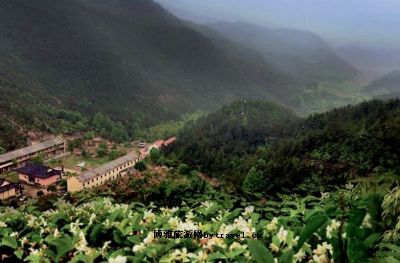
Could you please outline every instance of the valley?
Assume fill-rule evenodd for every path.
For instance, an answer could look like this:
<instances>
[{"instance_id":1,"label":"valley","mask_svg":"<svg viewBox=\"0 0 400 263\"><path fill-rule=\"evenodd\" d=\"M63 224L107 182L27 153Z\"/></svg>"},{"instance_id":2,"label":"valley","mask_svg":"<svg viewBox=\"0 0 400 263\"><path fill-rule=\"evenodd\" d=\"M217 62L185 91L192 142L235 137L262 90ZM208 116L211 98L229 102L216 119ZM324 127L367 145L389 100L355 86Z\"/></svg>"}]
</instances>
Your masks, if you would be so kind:
<instances>
[{"instance_id":1,"label":"valley","mask_svg":"<svg viewBox=\"0 0 400 263\"><path fill-rule=\"evenodd\" d=\"M226 1L158 0L1 0L0 9L0 262L71 263L183 262L308 263L400 263L400 105L400 77L396 42L390 37L378 39L378 34L391 30L377 14L385 5L378 3L368 15L375 22L364 27L376 32L366 37L351 27L363 21L363 9L344 8L340 1L315 2L306 9L307 2L295 2L279 9L280 1ZM326 19L338 10L344 10L337 21ZM286 19L281 25L273 12L273 8ZM366 1L359 6L370 6Z\"/></svg>"}]
</instances>

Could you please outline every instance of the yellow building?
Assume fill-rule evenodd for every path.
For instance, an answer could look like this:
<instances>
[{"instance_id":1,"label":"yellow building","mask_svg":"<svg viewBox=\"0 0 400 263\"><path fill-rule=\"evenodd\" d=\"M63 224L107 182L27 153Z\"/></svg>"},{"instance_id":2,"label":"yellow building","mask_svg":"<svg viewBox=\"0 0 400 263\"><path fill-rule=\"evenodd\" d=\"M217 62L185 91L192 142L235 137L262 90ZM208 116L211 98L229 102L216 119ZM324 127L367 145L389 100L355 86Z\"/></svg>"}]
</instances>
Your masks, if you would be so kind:
<instances>
[{"instance_id":1,"label":"yellow building","mask_svg":"<svg viewBox=\"0 0 400 263\"><path fill-rule=\"evenodd\" d=\"M125 174L128 169L132 168L139 159L138 155L133 152L128 154L104 165L83 173L77 176L71 177L67 179L67 186L68 192L76 192L81 190L86 189L97 187L103 184L108 181L117 179Z\"/></svg>"},{"instance_id":2,"label":"yellow building","mask_svg":"<svg viewBox=\"0 0 400 263\"><path fill-rule=\"evenodd\" d=\"M17 184L11 183L3 179L0 179L0 200L4 200L9 198L14 197L17 195Z\"/></svg>"}]
</instances>

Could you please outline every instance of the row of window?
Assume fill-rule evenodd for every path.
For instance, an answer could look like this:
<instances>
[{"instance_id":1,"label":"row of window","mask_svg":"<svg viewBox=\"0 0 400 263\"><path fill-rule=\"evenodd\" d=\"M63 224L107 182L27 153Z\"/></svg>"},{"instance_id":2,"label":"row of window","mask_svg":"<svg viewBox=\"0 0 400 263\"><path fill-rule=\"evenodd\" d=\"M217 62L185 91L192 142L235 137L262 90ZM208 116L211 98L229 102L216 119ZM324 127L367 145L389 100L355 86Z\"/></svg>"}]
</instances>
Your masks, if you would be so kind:
<instances>
[{"instance_id":1,"label":"row of window","mask_svg":"<svg viewBox=\"0 0 400 263\"><path fill-rule=\"evenodd\" d=\"M126 170L125 168L127 168L131 167L134 163L132 160L124 165L114 169L113 170L108 172L105 174L104 174L92 179L91 182L93 185L91 187L98 186L103 183L103 178L106 177L105 179L109 180L113 180L121 176L120 174L112 176L110 177L112 178L107 178L107 175L109 175L119 171ZM90 181L86 183L83 183L84 187L90 187ZM96 180L97 185L94 184L95 182ZM101 182L98 182L99 181Z\"/></svg>"},{"instance_id":2,"label":"row of window","mask_svg":"<svg viewBox=\"0 0 400 263\"><path fill-rule=\"evenodd\" d=\"M28 154L23 156L17 157L17 161L21 161L29 159L32 157L34 157L40 154L46 154L46 155L50 154L54 155L57 154L59 149L58 148L52 149L54 148L46 148L48 149L41 150L34 153Z\"/></svg>"}]
</instances>

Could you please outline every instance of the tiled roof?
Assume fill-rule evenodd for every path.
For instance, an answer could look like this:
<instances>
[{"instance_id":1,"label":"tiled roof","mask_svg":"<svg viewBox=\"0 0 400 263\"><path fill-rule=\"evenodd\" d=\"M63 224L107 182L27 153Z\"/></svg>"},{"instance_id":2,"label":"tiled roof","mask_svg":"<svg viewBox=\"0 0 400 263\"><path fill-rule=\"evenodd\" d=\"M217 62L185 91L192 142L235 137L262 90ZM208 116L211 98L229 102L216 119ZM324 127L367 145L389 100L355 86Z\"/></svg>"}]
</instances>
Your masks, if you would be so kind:
<instances>
[{"instance_id":1,"label":"tiled roof","mask_svg":"<svg viewBox=\"0 0 400 263\"><path fill-rule=\"evenodd\" d=\"M167 146L172 143L176 141L176 137L172 137L164 141L164 145Z\"/></svg>"},{"instance_id":2,"label":"tiled roof","mask_svg":"<svg viewBox=\"0 0 400 263\"><path fill-rule=\"evenodd\" d=\"M158 140L154 142L153 145L158 146L156 147L161 147L163 145L164 141L162 140Z\"/></svg>"},{"instance_id":3,"label":"tiled roof","mask_svg":"<svg viewBox=\"0 0 400 263\"><path fill-rule=\"evenodd\" d=\"M2 186L5 181L5 179L0 179L0 193L1 193L5 192L13 188L17 188L17 184L13 183L10 183L6 185Z\"/></svg>"},{"instance_id":4,"label":"tiled roof","mask_svg":"<svg viewBox=\"0 0 400 263\"><path fill-rule=\"evenodd\" d=\"M11 161L19 157L38 152L39 151L55 146L64 142L61 138L55 138L45 141L41 142L31 146L3 154L0 155L0 163Z\"/></svg>"},{"instance_id":5,"label":"tiled roof","mask_svg":"<svg viewBox=\"0 0 400 263\"><path fill-rule=\"evenodd\" d=\"M35 164L29 163L31 164L28 164L24 167L17 170L19 173L30 176L38 178L43 178L41 179L48 178L54 176L61 175L61 171L59 170L55 170L49 167L43 165Z\"/></svg>"},{"instance_id":6,"label":"tiled roof","mask_svg":"<svg viewBox=\"0 0 400 263\"><path fill-rule=\"evenodd\" d=\"M106 164L86 172L85 172L78 177L80 181L85 182L89 181L92 179L104 174L129 162L132 161L136 160L138 157L136 153L132 152L130 153Z\"/></svg>"}]
</instances>

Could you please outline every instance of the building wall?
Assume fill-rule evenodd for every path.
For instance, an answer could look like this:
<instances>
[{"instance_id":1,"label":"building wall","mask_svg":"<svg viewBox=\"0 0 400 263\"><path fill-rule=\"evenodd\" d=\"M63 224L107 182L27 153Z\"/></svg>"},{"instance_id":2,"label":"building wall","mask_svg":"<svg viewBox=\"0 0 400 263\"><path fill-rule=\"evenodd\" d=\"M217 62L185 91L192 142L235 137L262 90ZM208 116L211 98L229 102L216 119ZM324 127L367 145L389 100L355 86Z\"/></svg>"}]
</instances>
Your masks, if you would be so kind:
<instances>
[{"instance_id":1,"label":"building wall","mask_svg":"<svg viewBox=\"0 0 400 263\"><path fill-rule=\"evenodd\" d=\"M59 175L50 177L48 178L34 178L34 182L30 182L29 180L29 176L23 174L19 174L19 179L21 182L25 182L29 184L33 184L34 183L38 184L42 186L48 186L56 183L61 179Z\"/></svg>"},{"instance_id":2,"label":"building wall","mask_svg":"<svg viewBox=\"0 0 400 263\"><path fill-rule=\"evenodd\" d=\"M13 166L13 162L9 162L9 165L0 168L0 173L7 172L23 166L31 160L32 158L42 154L44 155L46 159L60 154L64 153L66 149L66 143L64 142L60 144L59 144L31 154L29 154L22 156L20 156L14 161L18 164Z\"/></svg>"},{"instance_id":3,"label":"building wall","mask_svg":"<svg viewBox=\"0 0 400 263\"><path fill-rule=\"evenodd\" d=\"M80 182L76 176L72 176L74 177L69 177L67 180L67 188L68 192L77 192L83 189L83 185L82 182Z\"/></svg>"},{"instance_id":4,"label":"building wall","mask_svg":"<svg viewBox=\"0 0 400 263\"><path fill-rule=\"evenodd\" d=\"M0 193L0 200L4 200L9 198L17 196L16 195L16 189L14 188L11 189L2 193Z\"/></svg>"},{"instance_id":5,"label":"building wall","mask_svg":"<svg viewBox=\"0 0 400 263\"><path fill-rule=\"evenodd\" d=\"M129 162L104 174L102 174L88 181L82 183L78 178L80 176L76 177L71 177L67 179L67 186L68 192L74 192L82 190L83 188L88 189L97 187L102 185L108 181L117 179L125 175L127 170L133 167L137 161L138 159Z\"/></svg>"},{"instance_id":6,"label":"building wall","mask_svg":"<svg viewBox=\"0 0 400 263\"><path fill-rule=\"evenodd\" d=\"M125 171L134 166L135 162L136 161L132 161L110 171L104 174L100 175L95 178L91 179L91 180L84 183L84 188L93 188L102 185L108 181L117 179L124 175L125 175Z\"/></svg>"}]
</instances>

